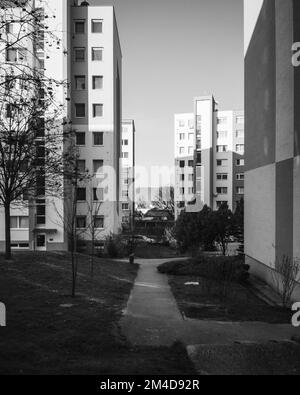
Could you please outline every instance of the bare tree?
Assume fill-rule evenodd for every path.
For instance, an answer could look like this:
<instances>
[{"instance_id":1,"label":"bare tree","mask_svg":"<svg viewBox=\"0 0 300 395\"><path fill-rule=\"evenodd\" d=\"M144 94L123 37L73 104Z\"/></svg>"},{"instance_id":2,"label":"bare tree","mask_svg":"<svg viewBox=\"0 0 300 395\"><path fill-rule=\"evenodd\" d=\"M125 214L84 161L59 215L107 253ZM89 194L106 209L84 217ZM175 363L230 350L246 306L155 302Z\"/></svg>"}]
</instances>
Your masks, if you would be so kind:
<instances>
[{"instance_id":1,"label":"bare tree","mask_svg":"<svg viewBox=\"0 0 300 395\"><path fill-rule=\"evenodd\" d=\"M170 187L168 193L167 191L164 195L163 190L163 188L160 187L158 197L157 195L152 203L153 204L155 208L157 208L161 210L166 210L171 212L174 213L175 206L174 197L174 187Z\"/></svg>"},{"instance_id":2,"label":"bare tree","mask_svg":"<svg viewBox=\"0 0 300 395\"><path fill-rule=\"evenodd\" d=\"M58 46L62 43L47 29L46 20L50 16L45 12L46 8L36 8L35 1L29 0L1 1L0 3L0 30L1 34L0 55L0 200L5 212L5 226L6 258L11 259L10 210L13 205L20 204L28 205L28 199L24 199L24 195L29 196L29 202L39 197L45 198L46 194L53 196L58 193L62 186L62 179L56 175L61 173L62 163L61 149L64 141L64 128L62 124L62 104L57 104L55 98L55 91L59 85L65 86L64 81L56 81L45 76L42 60L37 57L37 48L43 47L45 40L52 41Z\"/></svg>"},{"instance_id":3,"label":"bare tree","mask_svg":"<svg viewBox=\"0 0 300 395\"><path fill-rule=\"evenodd\" d=\"M287 306L290 304L292 295L295 289L300 272L300 261L296 258L294 259L284 255L281 259L277 257L275 264L275 272L273 272L273 276L277 291L281 296L283 306Z\"/></svg>"}]
</instances>

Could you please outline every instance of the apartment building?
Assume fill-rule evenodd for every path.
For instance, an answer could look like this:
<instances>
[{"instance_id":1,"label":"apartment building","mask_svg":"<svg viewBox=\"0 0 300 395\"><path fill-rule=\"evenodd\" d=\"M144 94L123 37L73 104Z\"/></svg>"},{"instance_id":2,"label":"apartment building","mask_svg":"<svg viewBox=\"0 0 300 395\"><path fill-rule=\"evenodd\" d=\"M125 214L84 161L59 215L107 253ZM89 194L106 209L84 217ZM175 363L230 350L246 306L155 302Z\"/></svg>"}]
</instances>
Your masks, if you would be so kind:
<instances>
[{"instance_id":1,"label":"apartment building","mask_svg":"<svg viewBox=\"0 0 300 395\"><path fill-rule=\"evenodd\" d=\"M189 114L175 114L175 164L176 168L175 185L176 218L184 208L187 212L196 212L201 210L205 204L216 211L224 201L234 211L239 200L243 197L244 191L244 118L243 111L219 111L214 96L195 97L194 104L194 112Z\"/></svg>"},{"instance_id":2,"label":"apartment building","mask_svg":"<svg viewBox=\"0 0 300 395\"><path fill-rule=\"evenodd\" d=\"M55 102L65 110L61 120L68 119L76 133L76 143L79 153L78 167L82 170L87 170L91 176L89 181L78 185L77 192L78 207L76 221L78 232L83 239L90 240L90 223L97 232L97 238L103 238L111 232L115 233L121 228L120 209L120 173L122 105L121 100L122 90L122 57L114 8L110 6L90 6L88 2L69 0L51 0L51 10L46 9L49 2L41 0L32 1L47 17L47 29L54 33L56 38L61 41L62 45L55 45L48 39L42 39L32 56L24 57L29 67L36 66L44 72L46 77L69 82L69 91L67 97L62 87L58 87L54 94ZM21 208L13 208L11 213L12 245L13 249L52 250L66 250L68 246L68 230L66 225L70 214L70 203L66 195L65 199L47 196L47 178L37 197ZM0 220L0 248L4 249L4 220ZM31 44L24 42L24 51ZM48 19L48 12L56 16Z\"/></svg>"},{"instance_id":3,"label":"apartment building","mask_svg":"<svg viewBox=\"0 0 300 395\"><path fill-rule=\"evenodd\" d=\"M120 209L123 229L127 230L129 229L133 229L134 221L135 197L135 171L134 173L135 165L135 125L134 120L122 120L122 141L121 164L121 171L120 192L121 200Z\"/></svg>"},{"instance_id":4,"label":"apartment building","mask_svg":"<svg viewBox=\"0 0 300 395\"><path fill-rule=\"evenodd\" d=\"M245 101L246 149L245 194L245 246L246 262L251 266L251 271L273 285L277 269L276 262L280 262L284 256L294 259L300 258L300 144L300 68L292 65L292 44L300 41L300 5L298 0L270 0L260 1L246 0L244 4L245 8ZM300 300L300 284L293 294L295 300Z\"/></svg>"}]
</instances>

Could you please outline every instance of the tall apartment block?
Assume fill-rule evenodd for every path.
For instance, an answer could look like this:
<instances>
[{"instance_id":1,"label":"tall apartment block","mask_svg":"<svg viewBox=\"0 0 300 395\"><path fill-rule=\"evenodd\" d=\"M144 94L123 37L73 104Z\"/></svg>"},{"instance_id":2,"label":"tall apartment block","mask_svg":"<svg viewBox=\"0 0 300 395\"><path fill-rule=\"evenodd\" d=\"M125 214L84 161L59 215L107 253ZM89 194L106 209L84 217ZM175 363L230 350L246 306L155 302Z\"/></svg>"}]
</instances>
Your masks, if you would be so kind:
<instances>
[{"instance_id":1,"label":"tall apartment block","mask_svg":"<svg viewBox=\"0 0 300 395\"><path fill-rule=\"evenodd\" d=\"M118 231L121 227L120 212L120 172L122 103L121 105L122 67L122 57L114 9L110 6L90 6L87 1L61 0L51 0L50 11L46 8L49 3L43 0L32 0L32 4L40 8L45 15L51 12L56 17L47 19L47 27L63 43L59 47L46 39L41 39L33 57L27 57L27 61L43 70L48 78L69 81L69 100L66 100L64 89L59 87L54 97L58 105L64 106L65 112L62 118L70 120L76 133L76 143L79 153L78 167L82 170L88 170L92 177L90 181L78 185L77 194L78 203L76 220L78 231L84 239L90 240L88 225L93 222L99 238ZM68 232L66 228L69 206L68 198L62 199L47 197L44 190L28 207L13 209L11 213L11 225L12 247L16 249L49 250L66 250L68 246ZM0 219L0 247L4 249L4 220ZM26 42L21 50L26 52ZM44 188L47 190L47 179ZM8 25L14 22L7 21Z\"/></svg>"},{"instance_id":2,"label":"tall apartment block","mask_svg":"<svg viewBox=\"0 0 300 395\"><path fill-rule=\"evenodd\" d=\"M122 137L121 170L120 193L121 199L120 208L122 223L122 228L125 230L132 230L134 225L135 194L135 125L134 120L123 120L122 125Z\"/></svg>"},{"instance_id":3,"label":"tall apartment block","mask_svg":"<svg viewBox=\"0 0 300 395\"><path fill-rule=\"evenodd\" d=\"M246 146L245 199L245 246L246 260L250 265L252 272L274 286L274 273L277 269L276 262L281 261L285 256L292 260L300 257L300 135L300 67L294 67L292 61L292 47L294 42L300 42L300 5L298 0L274 0L256 1L248 0L244 2L245 8L245 112ZM294 293L295 300L300 300L300 283Z\"/></svg>"},{"instance_id":4,"label":"tall apartment block","mask_svg":"<svg viewBox=\"0 0 300 395\"><path fill-rule=\"evenodd\" d=\"M235 210L237 202L244 196L244 116L243 111L219 111L213 95L195 98L194 103L194 112L189 114L175 114L175 164L176 168L175 185L175 199L176 205L175 214L176 218L184 208L187 212L196 212L201 210L205 204L215 210L225 201L231 209Z\"/></svg>"}]
</instances>

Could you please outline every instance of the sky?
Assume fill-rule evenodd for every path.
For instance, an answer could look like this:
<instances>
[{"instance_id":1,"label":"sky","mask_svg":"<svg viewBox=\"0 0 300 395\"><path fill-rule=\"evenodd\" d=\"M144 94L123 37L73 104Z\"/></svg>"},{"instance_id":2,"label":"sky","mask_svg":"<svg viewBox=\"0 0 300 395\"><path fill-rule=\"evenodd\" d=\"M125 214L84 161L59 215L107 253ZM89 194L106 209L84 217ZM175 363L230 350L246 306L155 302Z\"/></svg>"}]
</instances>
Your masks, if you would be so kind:
<instances>
[{"instance_id":1,"label":"sky","mask_svg":"<svg viewBox=\"0 0 300 395\"><path fill-rule=\"evenodd\" d=\"M202 95L213 94L218 102L220 110L243 109L243 63L244 59L243 14L243 0L89 0L91 5L114 5L116 14L123 56L123 118L136 120L136 162L138 166L174 166L174 113L193 112L193 97Z\"/></svg>"}]
</instances>

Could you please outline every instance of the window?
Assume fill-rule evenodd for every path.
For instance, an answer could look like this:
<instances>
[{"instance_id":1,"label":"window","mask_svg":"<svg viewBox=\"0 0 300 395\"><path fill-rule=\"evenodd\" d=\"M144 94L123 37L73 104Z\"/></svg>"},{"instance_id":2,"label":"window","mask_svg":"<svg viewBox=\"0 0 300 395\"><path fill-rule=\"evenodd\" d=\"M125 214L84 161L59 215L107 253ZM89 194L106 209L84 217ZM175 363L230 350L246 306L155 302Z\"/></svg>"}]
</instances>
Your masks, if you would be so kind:
<instances>
[{"instance_id":1,"label":"window","mask_svg":"<svg viewBox=\"0 0 300 395\"><path fill-rule=\"evenodd\" d=\"M103 160L93 160L93 168L94 174L102 174L103 172Z\"/></svg>"},{"instance_id":2,"label":"window","mask_svg":"<svg viewBox=\"0 0 300 395\"><path fill-rule=\"evenodd\" d=\"M6 118L12 118L13 114L13 108L11 104L6 104Z\"/></svg>"},{"instance_id":3,"label":"window","mask_svg":"<svg viewBox=\"0 0 300 395\"><path fill-rule=\"evenodd\" d=\"M239 159L236 161L236 165L239 166L244 166L245 164L245 160L243 159Z\"/></svg>"},{"instance_id":4,"label":"window","mask_svg":"<svg viewBox=\"0 0 300 395\"><path fill-rule=\"evenodd\" d=\"M83 103L79 103L75 104L75 114L76 118L84 118L85 116L85 104Z\"/></svg>"},{"instance_id":5,"label":"window","mask_svg":"<svg viewBox=\"0 0 300 395\"><path fill-rule=\"evenodd\" d=\"M184 127L185 125L185 121L183 120L179 120L179 127Z\"/></svg>"},{"instance_id":6,"label":"window","mask_svg":"<svg viewBox=\"0 0 300 395\"><path fill-rule=\"evenodd\" d=\"M92 50L92 61L102 61L103 59L103 48L101 48L93 47Z\"/></svg>"},{"instance_id":7,"label":"window","mask_svg":"<svg viewBox=\"0 0 300 395\"><path fill-rule=\"evenodd\" d=\"M122 158L127 159L129 158L129 153L127 152L123 152L122 154Z\"/></svg>"},{"instance_id":8,"label":"window","mask_svg":"<svg viewBox=\"0 0 300 395\"><path fill-rule=\"evenodd\" d=\"M218 131L217 134L217 138L219 139L223 139L228 137L228 132L226 131Z\"/></svg>"},{"instance_id":9,"label":"window","mask_svg":"<svg viewBox=\"0 0 300 395\"><path fill-rule=\"evenodd\" d=\"M193 174L189 174L188 179L188 180L192 182L193 180L194 182L194 175Z\"/></svg>"},{"instance_id":10,"label":"window","mask_svg":"<svg viewBox=\"0 0 300 395\"><path fill-rule=\"evenodd\" d=\"M218 153L223 152L227 152L228 150L228 146L226 145L218 145L217 147L217 151Z\"/></svg>"},{"instance_id":11,"label":"window","mask_svg":"<svg viewBox=\"0 0 300 395\"><path fill-rule=\"evenodd\" d=\"M93 116L94 118L98 117L102 117L103 115L103 104L93 104Z\"/></svg>"},{"instance_id":12,"label":"window","mask_svg":"<svg viewBox=\"0 0 300 395\"><path fill-rule=\"evenodd\" d=\"M244 144L237 144L236 147L236 152L242 154L244 154Z\"/></svg>"},{"instance_id":13,"label":"window","mask_svg":"<svg viewBox=\"0 0 300 395\"><path fill-rule=\"evenodd\" d=\"M184 168L185 166L185 161L179 161L179 166L180 168Z\"/></svg>"},{"instance_id":14,"label":"window","mask_svg":"<svg viewBox=\"0 0 300 395\"><path fill-rule=\"evenodd\" d=\"M189 160L188 163L189 168L190 167L194 167L194 161L193 160Z\"/></svg>"},{"instance_id":15,"label":"window","mask_svg":"<svg viewBox=\"0 0 300 395\"><path fill-rule=\"evenodd\" d=\"M217 180L228 180L228 174L223 173L219 173L218 175L217 173Z\"/></svg>"},{"instance_id":16,"label":"window","mask_svg":"<svg viewBox=\"0 0 300 395\"><path fill-rule=\"evenodd\" d=\"M180 140L184 140L185 138L185 134L184 133L180 133L179 136L179 137Z\"/></svg>"},{"instance_id":17,"label":"window","mask_svg":"<svg viewBox=\"0 0 300 395\"><path fill-rule=\"evenodd\" d=\"M77 188L77 201L85 201L86 199L86 188Z\"/></svg>"},{"instance_id":18,"label":"window","mask_svg":"<svg viewBox=\"0 0 300 395\"><path fill-rule=\"evenodd\" d=\"M128 198L129 196L129 191L127 190L123 190L122 193L122 197L124 198Z\"/></svg>"},{"instance_id":19,"label":"window","mask_svg":"<svg viewBox=\"0 0 300 395\"><path fill-rule=\"evenodd\" d=\"M10 219L10 223L11 229L28 229L29 227L29 217L27 216L11 216Z\"/></svg>"},{"instance_id":20,"label":"window","mask_svg":"<svg viewBox=\"0 0 300 395\"><path fill-rule=\"evenodd\" d=\"M217 202L216 201L217 205L218 210L222 205L227 204L228 206L228 202L226 201L218 201Z\"/></svg>"},{"instance_id":21,"label":"window","mask_svg":"<svg viewBox=\"0 0 300 395\"><path fill-rule=\"evenodd\" d=\"M194 147L189 147L188 150L188 154L191 155L192 155L194 151Z\"/></svg>"},{"instance_id":22,"label":"window","mask_svg":"<svg viewBox=\"0 0 300 395\"><path fill-rule=\"evenodd\" d=\"M236 188L237 194L244 194L244 187L238 187Z\"/></svg>"},{"instance_id":23,"label":"window","mask_svg":"<svg viewBox=\"0 0 300 395\"><path fill-rule=\"evenodd\" d=\"M8 48L6 51L6 61L9 62L23 62L27 60L27 50L24 48L20 49L22 48L15 49L17 48Z\"/></svg>"},{"instance_id":24,"label":"window","mask_svg":"<svg viewBox=\"0 0 300 395\"><path fill-rule=\"evenodd\" d=\"M84 34L85 32L85 20L76 20L74 23L74 29L76 34Z\"/></svg>"},{"instance_id":25,"label":"window","mask_svg":"<svg viewBox=\"0 0 300 395\"><path fill-rule=\"evenodd\" d=\"M184 147L180 147L179 150L179 151L180 154L184 154L185 152L185 148Z\"/></svg>"},{"instance_id":26,"label":"window","mask_svg":"<svg viewBox=\"0 0 300 395\"><path fill-rule=\"evenodd\" d=\"M189 137L189 140L193 140L194 138L194 133L189 133L188 137L189 135L188 139Z\"/></svg>"},{"instance_id":27,"label":"window","mask_svg":"<svg viewBox=\"0 0 300 395\"><path fill-rule=\"evenodd\" d=\"M84 216L77 216L76 219L76 225L78 229L82 229L86 228L86 217Z\"/></svg>"},{"instance_id":28,"label":"window","mask_svg":"<svg viewBox=\"0 0 300 395\"><path fill-rule=\"evenodd\" d=\"M104 229L104 217L102 216L94 216L93 218L94 224L94 228L99 229Z\"/></svg>"},{"instance_id":29,"label":"window","mask_svg":"<svg viewBox=\"0 0 300 395\"><path fill-rule=\"evenodd\" d=\"M75 76L75 89L78 90L85 90L86 88L85 80L85 76Z\"/></svg>"},{"instance_id":30,"label":"window","mask_svg":"<svg viewBox=\"0 0 300 395\"><path fill-rule=\"evenodd\" d=\"M86 164L85 160L77 160L77 168L80 173L84 173L86 170Z\"/></svg>"},{"instance_id":31,"label":"window","mask_svg":"<svg viewBox=\"0 0 300 395\"><path fill-rule=\"evenodd\" d=\"M244 138L244 130L237 130L236 133L236 138Z\"/></svg>"},{"instance_id":32,"label":"window","mask_svg":"<svg viewBox=\"0 0 300 395\"><path fill-rule=\"evenodd\" d=\"M239 180L244 180L245 176L244 177L244 173L239 173L236 175L236 179Z\"/></svg>"},{"instance_id":33,"label":"window","mask_svg":"<svg viewBox=\"0 0 300 395\"><path fill-rule=\"evenodd\" d=\"M194 127L194 120L189 120L188 123L190 129L193 129Z\"/></svg>"},{"instance_id":34,"label":"window","mask_svg":"<svg viewBox=\"0 0 300 395\"><path fill-rule=\"evenodd\" d=\"M84 62L85 60L85 48L81 47L79 48L74 48L75 60L75 62Z\"/></svg>"},{"instance_id":35,"label":"window","mask_svg":"<svg viewBox=\"0 0 300 395\"><path fill-rule=\"evenodd\" d=\"M93 19L92 22L92 33L102 33L103 29L103 21L98 19Z\"/></svg>"},{"instance_id":36,"label":"window","mask_svg":"<svg viewBox=\"0 0 300 395\"><path fill-rule=\"evenodd\" d=\"M96 146L103 146L103 141L104 133L102 132L93 132L93 145Z\"/></svg>"},{"instance_id":37,"label":"window","mask_svg":"<svg viewBox=\"0 0 300 395\"><path fill-rule=\"evenodd\" d=\"M184 174L180 174L180 181L184 181L185 179L185 175Z\"/></svg>"},{"instance_id":38,"label":"window","mask_svg":"<svg viewBox=\"0 0 300 395\"><path fill-rule=\"evenodd\" d=\"M15 23L9 22L11 23L7 23L6 26L6 33L9 34L13 34L15 33L17 29L17 25Z\"/></svg>"},{"instance_id":39,"label":"window","mask_svg":"<svg viewBox=\"0 0 300 395\"><path fill-rule=\"evenodd\" d=\"M216 188L217 190L217 194L227 194L228 192L228 188L226 187L218 187Z\"/></svg>"},{"instance_id":40,"label":"window","mask_svg":"<svg viewBox=\"0 0 300 395\"><path fill-rule=\"evenodd\" d=\"M84 146L85 144L85 132L76 132L76 145L79 146Z\"/></svg>"},{"instance_id":41,"label":"window","mask_svg":"<svg viewBox=\"0 0 300 395\"><path fill-rule=\"evenodd\" d=\"M225 124L227 122L227 118L225 117L219 117L221 118L217 118L217 124Z\"/></svg>"},{"instance_id":42,"label":"window","mask_svg":"<svg viewBox=\"0 0 300 395\"><path fill-rule=\"evenodd\" d=\"M226 159L218 159L217 162L217 166L227 166L228 162L228 160Z\"/></svg>"},{"instance_id":43,"label":"window","mask_svg":"<svg viewBox=\"0 0 300 395\"><path fill-rule=\"evenodd\" d=\"M184 195L185 192L185 188L180 188L179 191L180 195Z\"/></svg>"},{"instance_id":44,"label":"window","mask_svg":"<svg viewBox=\"0 0 300 395\"><path fill-rule=\"evenodd\" d=\"M124 139L126 140L122 140L122 145L127 146L128 146L128 139Z\"/></svg>"},{"instance_id":45,"label":"window","mask_svg":"<svg viewBox=\"0 0 300 395\"><path fill-rule=\"evenodd\" d=\"M122 210L127 211L129 210L129 204L127 203L123 203L122 206Z\"/></svg>"},{"instance_id":46,"label":"window","mask_svg":"<svg viewBox=\"0 0 300 395\"><path fill-rule=\"evenodd\" d=\"M194 188L193 187L189 187L188 189L188 193L191 195L192 194L194 194Z\"/></svg>"},{"instance_id":47,"label":"window","mask_svg":"<svg viewBox=\"0 0 300 395\"><path fill-rule=\"evenodd\" d=\"M93 76L92 81L92 86L93 90L98 90L103 89L103 76Z\"/></svg>"},{"instance_id":48,"label":"window","mask_svg":"<svg viewBox=\"0 0 300 395\"><path fill-rule=\"evenodd\" d=\"M244 124L244 116L237 116L236 119L236 123L240 124Z\"/></svg>"},{"instance_id":49,"label":"window","mask_svg":"<svg viewBox=\"0 0 300 395\"><path fill-rule=\"evenodd\" d=\"M96 187L98 188L93 188L93 201L101 201L99 202L104 201L104 189L102 188Z\"/></svg>"}]
</instances>

